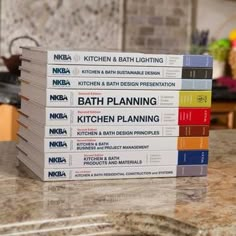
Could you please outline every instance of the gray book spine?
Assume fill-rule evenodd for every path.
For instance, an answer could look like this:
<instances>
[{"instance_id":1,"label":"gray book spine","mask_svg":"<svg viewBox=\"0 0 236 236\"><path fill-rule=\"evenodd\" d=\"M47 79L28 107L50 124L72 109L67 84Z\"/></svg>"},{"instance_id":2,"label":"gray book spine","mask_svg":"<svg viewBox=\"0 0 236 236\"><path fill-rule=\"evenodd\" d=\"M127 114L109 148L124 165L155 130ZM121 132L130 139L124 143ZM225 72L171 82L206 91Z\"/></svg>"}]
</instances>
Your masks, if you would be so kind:
<instances>
[{"instance_id":1,"label":"gray book spine","mask_svg":"<svg viewBox=\"0 0 236 236\"><path fill-rule=\"evenodd\" d=\"M206 176L207 174L207 165L181 165L177 166L177 176L179 177L183 176L181 177L200 176Z\"/></svg>"}]
</instances>

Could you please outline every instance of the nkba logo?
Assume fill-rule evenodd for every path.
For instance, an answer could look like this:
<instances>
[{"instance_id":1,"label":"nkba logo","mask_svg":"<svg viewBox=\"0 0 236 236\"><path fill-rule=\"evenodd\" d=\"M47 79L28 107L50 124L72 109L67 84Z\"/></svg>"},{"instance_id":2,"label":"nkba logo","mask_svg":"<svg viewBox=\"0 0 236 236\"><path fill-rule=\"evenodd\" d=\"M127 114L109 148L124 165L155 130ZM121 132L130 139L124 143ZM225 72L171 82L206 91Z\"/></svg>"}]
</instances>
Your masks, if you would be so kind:
<instances>
[{"instance_id":1,"label":"nkba logo","mask_svg":"<svg viewBox=\"0 0 236 236\"><path fill-rule=\"evenodd\" d=\"M67 143L64 141L50 141L49 144L49 148L67 148Z\"/></svg>"},{"instance_id":2,"label":"nkba logo","mask_svg":"<svg viewBox=\"0 0 236 236\"><path fill-rule=\"evenodd\" d=\"M63 177L66 177L66 173L63 171L49 171L48 173L48 177L50 178L54 178L61 177L59 178Z\"/></svg>"},{"instance_id":3,"label":"nkba logo","mask_svg":"<svg viewBox=\"0 0 236 236\"><path fill-rule=\"evenodd\" d=\"M69 68L52 68L52 73L55 74L70 74L70 72Z\"/></svg>"},{"instance_id":4,"label":"nkba logo","mask_svg":"<svg viewBox=\"0 0 236 236\"><path fill-rule=\"evenodd\" d=\"M70 80L53 80L52 82L53 86L70 86L71 85L69 81Z\"/></svg>"},{"instance_id":5,"label":"nkba logo","mask_svg":"<svg viewBox=\"0 0 236 236\"><path fill-rule=\"evenodd\" d=\"M50 120L67 120L68 118L67 114L65 113L50 113L49 116Z\"/></svg>"},{"instance_id":6,"label":"nkba logo","mask_svg":"<svg viewBox=\"0 0 236 236\"><path fill-rule=\"evenodd\" d=\"M65 95L50 95L50 101L68 101L68 97Z\"/></svg>"},{"instance_id":7,"label":"nkba logo","mask_svg":"<svg viewBox=\"0 0 236 236\"><path fill-rule=\"evenodd\" d=\"M54 54L54 60L61 61L71 61L72 59L70 55L66 54Z\"/></svg>"},{"instance_id":8,"label":"nkba logo","mask_svg":"<svg viewBox=\"0 0 236 236\"><path fill-rule=\"evenodd\" d=\"M50 128L49 130L49 134L52 135L67 135L67 131L64 127L63 129L61 128Z\"/></svg>"},{"instance_id":9,"label":"nkba logo","mask_svg":"<svg viewBox=\"0 0 236 236\"><path fill-rule=\"evenodd\" d=\"M66 159L63 157L49 157L49 162L48 160L49 164L66 164Z\"/></svg>"}]
</instances>

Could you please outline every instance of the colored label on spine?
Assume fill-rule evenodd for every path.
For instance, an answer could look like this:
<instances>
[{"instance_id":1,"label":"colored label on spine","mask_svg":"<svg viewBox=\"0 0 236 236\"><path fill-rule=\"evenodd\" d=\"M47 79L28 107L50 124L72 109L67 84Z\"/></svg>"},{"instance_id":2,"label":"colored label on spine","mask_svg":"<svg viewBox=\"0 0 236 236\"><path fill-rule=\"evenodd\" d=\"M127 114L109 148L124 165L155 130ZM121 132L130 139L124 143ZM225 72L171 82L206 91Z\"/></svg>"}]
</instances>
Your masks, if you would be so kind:
<instances>
[{"instance_id":1,"label":"colored label on spine","mask_svg":"<svg viewBox=\"0 0 236 236\"><path fill-rule=\"evenodd\" d=\"M207 150L201 151L193 150L195 151L179 151L178 160L178 165L193 165L204 164L208 164L208 152Z\"/></svg>"},{"instance_id":2,"label":"colored label on spine","mask_svg":"<svg viewBox=\"0 0 236 236\"><path fill-rule=\"evenodd\" d=\"M193 126L189 125L185 125L187 126L179 126L179 136L209 136L209 126L207 125L191 125Z\"/></svg>"},{"instance_id":3,"label":"colored label on spine","mask_svg":"<svg viewBox=\"0 0 236 236\"><path fill-rule=\"evenodd\" d=\"M198 108L200 109L183 108L179 108L179 125L204 124L209 125L210 119L210 109L204 109Z\"/></svg>"},{"instance_id":4,"label":"colored label on spine","mask_svg":"<svg viewBox=\"0 0 236 236\"><path fill-rule=\"evenodd\" d=\"M180 91L179 106L182 107L210 107L211 105L211 91L197 91L196 93L193 91Z\"/></svg>"},{"instance_id":5,"label":"colored label on spine","mask_svg":"<svg viewBox=\"0 0 236 236\"><path fill-rule=\"evenodd\" d=\"M208 137L179 137L178 140L178 149L181 150L187 150L204 149L204 150L208 149Z\"/></svg>"}]
</instances>

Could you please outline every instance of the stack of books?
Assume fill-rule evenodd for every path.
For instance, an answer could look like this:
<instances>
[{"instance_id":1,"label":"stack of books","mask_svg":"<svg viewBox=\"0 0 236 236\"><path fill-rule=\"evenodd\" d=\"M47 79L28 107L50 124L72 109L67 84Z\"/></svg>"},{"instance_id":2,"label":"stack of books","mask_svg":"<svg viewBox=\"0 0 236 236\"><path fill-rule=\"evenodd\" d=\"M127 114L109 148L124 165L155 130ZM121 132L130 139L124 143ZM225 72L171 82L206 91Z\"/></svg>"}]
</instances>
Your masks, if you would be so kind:
<instances>
[{"instance_id":1,"label":"stack of books","mask_svg":"<svg viewBox=\"0 0 236 236\"><path fill-rule=\"evenodd\" d=\"M39 48L22 48L21 80L21 107L19 121L20 127L19 131L18 156L19 161L25 165L44 181L58 180L112 179L119 178L172 177L181 176L207 176L208 152L208 142L210 115L212 79L212 58L207 55L166 55L134 53L74 51L56 51Z\"/></svg>"}]
</instances>

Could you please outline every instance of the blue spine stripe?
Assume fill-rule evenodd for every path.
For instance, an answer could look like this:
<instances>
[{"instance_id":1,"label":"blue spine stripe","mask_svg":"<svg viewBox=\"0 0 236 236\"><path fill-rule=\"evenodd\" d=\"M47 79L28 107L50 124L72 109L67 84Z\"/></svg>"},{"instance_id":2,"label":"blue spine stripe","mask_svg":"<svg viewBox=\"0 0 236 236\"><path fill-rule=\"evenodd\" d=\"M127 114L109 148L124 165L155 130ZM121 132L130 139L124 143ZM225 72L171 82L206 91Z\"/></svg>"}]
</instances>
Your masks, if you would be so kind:
<instances>
[{"instance_id":1,"label":"blue spine stripe","mask_svg":"<svg viewBox=\"0 0 236 236\"><path fill-rule=\"evenodd\" d=\"M179 151L178 156L178 165L195 165L204 164L208 164L208 152L207 150L203 150L199 151L197 150L193 150L195 151Z\"/></svg>"},{"instance_id":2,"label":"blue spine stripe","mask_svg":"<svg viewBox=\"0 0 236 236\"><path fill-rule=\"evenodd\" d=\"M205 55L184 55L183 60L183 66L186 67L213 67L213 58L211 56Z\"/></svg>"}]
</instances>

